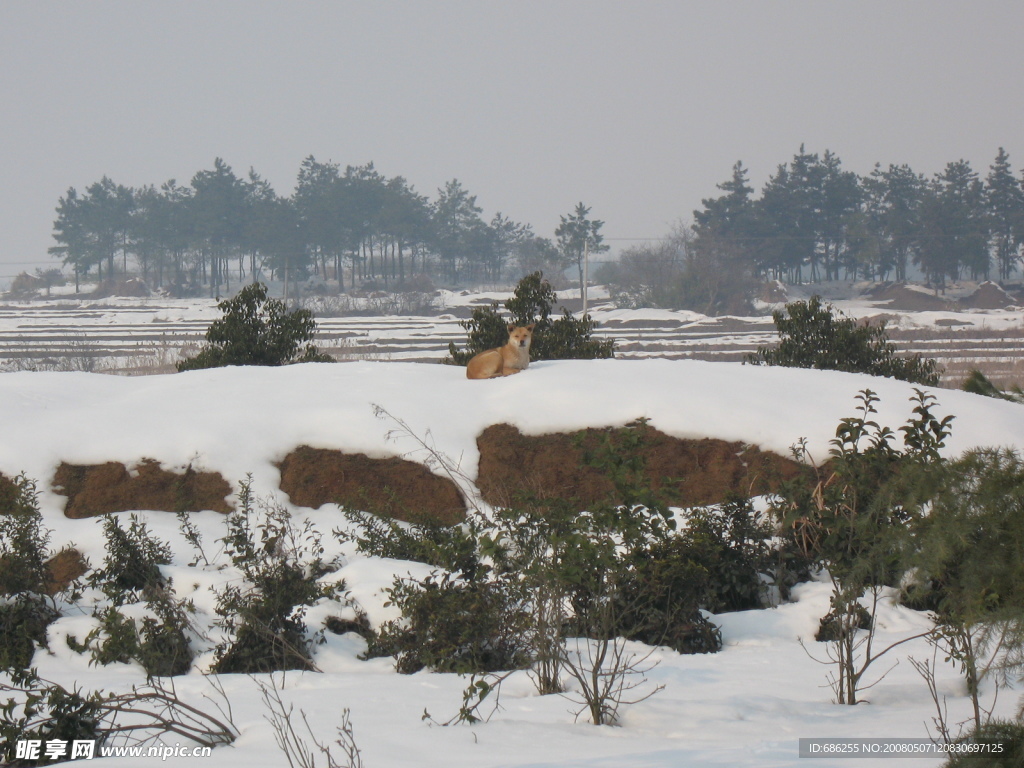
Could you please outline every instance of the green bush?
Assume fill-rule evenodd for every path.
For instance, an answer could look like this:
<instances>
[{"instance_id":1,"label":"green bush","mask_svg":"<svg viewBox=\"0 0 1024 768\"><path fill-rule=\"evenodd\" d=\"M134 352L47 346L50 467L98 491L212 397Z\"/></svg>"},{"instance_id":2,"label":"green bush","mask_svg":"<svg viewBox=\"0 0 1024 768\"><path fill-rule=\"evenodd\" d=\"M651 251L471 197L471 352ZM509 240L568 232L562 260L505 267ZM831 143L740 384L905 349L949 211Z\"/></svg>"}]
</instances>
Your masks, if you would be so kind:
<instances>
[{"instance_id":1,"label":"green bush","mask_svg":"<svg viewBox=\"0 0 1024 768\"><path fill-rule=\"evenodd\" d=\"M859 415L839 420L828 463L823 466L812 465L813 478L801 477L782 486L773 506L781 527L793 541L793 548L810 563L827 573L832 585L831 609L820 625L819 636L831 643L829 657L837 667L829 679L838 704L856 705L865 686L865 674L872 663L894 646L873 646L877 611L886 587L899 585L907 565L908 555L913 549L914 527L929 500L935 477L945 471L941 450L950 433L951 416L940 419L933 414L934 397L915 389L913 416L899 429L904 440L902 449L894 445L895 431L874 421L878 396L868 388L859 394ZM813 464L803 441L794 448L795 457ZM867 637L857 638L860 631L866 631ZM866 606L869 620L863 618Z\"/></svg>"},{"instance_id":2,"label":"green bush","mask_svg":"<svg viewBox=\"0 0 1024 768\"><path fill-rule=\"evenodd\" d=\"M70 690L55 682L39 678L34 670L12 673L7 679L0 679L0 701L7 701L0 708L0 740L6 744L6 754L0 753L0 764L21 766L49 765L57 761L40 754L39 759L17 756L16 744L28 740L43 742L60 739L70 748L72 742L80 740L93 742L96 753L104 745L145 749L147 745L167 743L174 738L211 748L232 742L239 734L230 719L230 706L217 684L213 687L222 700L212 704L219 711L216 716L193 704L187 704L179 699L173 685L165 686L159 678L153 678L144 685L133 685L130 691L117 694L95 690L84 693L78 686Z\"/></svg>"},{"instance_id":3,"label":"green bush","mask_svg":"<svg viewBox=\"0 0 1024 768\"><path fill-rule=\"evenodd\" d=\"M154 537L143 519L133 513L126 529L116 515L105 515L103 521L106 553L102 567L90 574L89 583L103 592L111 603L93 613L101 624L80 642L72 636L67 638L68 646L79 653L90 653L93 663L101 664L138 662L151 677L184 674L190 669L193 656L189 641L191 604L174 598L170 580L161 575L160 566L172 563L172 553L169 544ZM144 603L149 614L137 621L121 613L121 605Z\"/></svg>"},{"instance_id":4,"label":"green bush","mask_svg":"<svg viewBox=\"0 0 1024 768\"><path fill-rule=\"evenodd\" d=\"M0 669L19 670L29 667L37 645L46 646L47 628L60 614L53 599L48 596L48 575L46 563L51 554L49 550L50 531L43 526L34 482L20 474L6 488L0 505Z\"/></svg>"},{"instance_id":5,"label":"green bush","mask_svg":"<svg viewBox=\"0 0 1024 768\"><path fill-rule=\"evenodd\" d=\"M8 491L0 503L0 594L12 595L27 592L44 593L47 581L47 572L45 564L50 555L49 548L50 532L43 524L38 505L35 482L20 474L12 481Z\"/></svg>"},{"instance_id":6,"label":"green bush","mask_svg":"<svg viewBox=\"0 0 1024 768\"><path fill-rule=\"evenodd\" d=\"M382 625L367 652L368 657L395 656L397 672L411 674L426 668L435 672L482 673L523 668L531 662L529 626L521 591L509 580L469 581L442 572L418 581L397 579L389 591L389 603L401 608L402 618Z\"/></svg>"},{"instance_id":7,"label":"green bush","mask_svg":"<svg viewBox=\"0 0 1024 768\"><path fill-rule=\"evenodd\" d=\"M918 579L911 596L927 600L939 613L972 622L995 618L1012 619L1024 608L1024 564L1020 556L1019 543L1024 540L1024 460L1015 450L983 448L969 451L947 465L935 492L930 512L916 522L914 563Z\"/></svg>"},{"instance_id":8,"label":"green bush","mask_svg":"<svg viewBox=\"0 0 1024 768\"><path fill-rule=\"evenodd\" d=\"M257 512L251 490L251 481L246 479L239 493L239 506L226 518L227 534L222 540L233 564L242 572L244 583L228 585L218 594L216 610L220 618L218 622L233 637L217 646L213 671L220 673L250 673L297 669L314 669L304 616L307 609L322 599L335 599L345 591L344 583L321 584L319 578L332 570L332 564L324 561L321 537L308 521L302 528L296 528L287 509L277 504L262 504L262 515Z\"/></svg>"},{"instance_id":9,"label":"green bush","mask_svg":"<svg viewBox=\"0 0 1024 768\"><path fill-rule=\"evenodd\" d=\"M360 553L371 556L420 562L441 568L470 580L476 579L483 569L478 557L476 540L472 532L460 526L448 526L433 524L404 524L396 520L364 512L346 509L344 513L347 520L359 530L356 534L335 530L334 535L340 539L353 541Z\"/></svg>"},{"instance_id":10,"label":"green bush","mask_svg":"<svg viewBox=\"0 0 1024 768\"><path fill-rule=\"evenodd\" d=\"M609 358L614 356L613 340L601 341L591 338L596 324L587 316L577 319L566 309L561 318L551 319L551 312L557 301L556 294L540 271L524 277L517 285L513 295L504 305L511 318L505 319L499 314L498 303L493 303L488 307L474 309L471 319L460 323L468 333L466 345L461 351L454 343L449 343L449 364L466 365L473 356L489 349L504 346L508 341L508 323L523 327L535 323L530 352L530 360L581 359Z\"/></svg>"},{"instance_id":11,"label":"green bush","mask_svg":"<svg viewBox=\"0 0 1024 768\"><path fill-rule=\"evenodd\" d=\"M652 645L663 645L682 653L706 653L719 651L722 645L720 631L700 613L699 607L711 590L712 578L707 568L696 559L689 543L681 537L674 537L634 552L630 570L622 574L620 584L615 591L620 604L614 630L616 634Z\"/></svg>"},{"instance_id":12,"label":"green bush","mask_svg":"<svg viewBox=\"0 0 1024 768\"><path fill-rule=\"evenodd\" d=\"M150 677L166 677L185 674L189 671L194 656L188 636L191 625L189 618L190 605L176 600L170 592L161 589L150 593L146 603L152 615L143 617L140 623L126 616L116 606L108 606L97 614L101 625L89 633L82 644L70 635L67 639L68 647L79 653L90 653L93 663L101 664L138 662Z\"/></svg>"},{"instance_id":13,"label":"green bush","mask_svg":"<svg viewBox=\"0 0 1024 768\"><path fill-rule=\"evenodd\" d=\"M33 671L15 673L11 676L12 686L3 685L5 692L28 693L17 698L11 697L0 710L0 736L9 751L2 764L25 766L51 764L47 759L16 761L14 752L17 741L32 740L63 740L69 744L76 740L94 741L97 749L107 740L101 723L102 707L96 695L85 695L77 688L69 690L55 684L49 685L38 679Z\"/></svg>"},{"instance_id":14,"label":"green bush","mask_svg":"<svg viewBox=\"0 0 1024 768\"><path fill-rule=\"evenodd\" d=\"M92 585L100 588L115 605L138 601L145 591L165 587L165 581L158 566L172 563L172 554L170 545L153 537L143 519L133 513L129 517L128 529L123 528L117 515L104 515L103 522L106 550L103 567L93 572L89 580Z\"/></svg>"},{"instance_id":15,"label":"green bush","mask_svg":"<svg viewBox=\"0 0 1024 768\"><path fill-rule=\"evenodd\" d=\"M860 323L823 303L818 295L805 302L799 301L786 304L784 313L778 310L772 314L781 341L774 347L762 347L746 357L746 363L855 372L894 378L935 387L939 382L940 370L936 362L917 354L910 356L897 356L895 348L889 341L885 321L875 324Z\"/></svg>"},{"instance_id":16,"label":"green bush","mask_svg":"<svg viewBox=\"0 0 1024 768\"><path fill-rule=\"evenodd\" d=\"M32 593L21 593L0 605L0 670L26 670L31 664L37 645L45 647L47 638L47 627L61 615L49 601L40 595Z\"/></svg>"},{"instance_id":17,"label":"green bush","mask_svg":"<svg viewBox=\"0 0 1024 768\"><path fill-rule=\"evenodd\" d=\"M769 542L774 534L774 528L769 521L756 512L747 498L733 497L718 507L689 510L687 527L679 536L691 560L701 565L708 573L708 585L699 600L701 607L713 613L761 608L764 604L767 579L772 576L776 557Z\"/></svg>"},{"instance_id":18,"label":"green bush","mask_svg":"<svg viewBox=\"0 0 1024 768\"><path fill-rule=\"evenodd\" d=\"M981 746L989 746L999 751L985 752L968 750L961 754L954 754L943 764L943 768L1024 768L1024 723L1017 721L993 720L956 742L963 745L977 744Z\"/></svg>"},{"instance_id":19,"label":"green bush","mask_svg":"<svg viewBox=\"0 0 1024 768\"><path fill-rule=\"evenodd\" d=\"M316 332L316 324L312 314L308 310L300 309L288 312L283 302L268 297L266 285L254 283L244 287L234 298L220 302L217 307L225 314L212 323L206 334L207 345L195 356L181 361L177 366L178 371L183 371L235 365L275 366L305 362L334 362L330 356L319 352L312 342Z\"/></svg>"},{"instance_id":20,"label":"green bush","mask_svg":"<svg viewBox=\"0 0 1024 768\"><path fill-rule=\"evenodd\" d=\"M747 542L729 542L729 525L695 512L693 530L676 532L673 514L652 489L642 456L650 427L643 420L607 432L584 452L584 462L607 476L616 490L610 500L581 513L573 503L554 500L521 499L516 505L495 512L496 528L482 538L482 549L494 562L499 575L517 578L531 596L541 660L554 656L565 636L577 635L604 641L619 637L668 646L685 653L717 651L722 646L717 629L700 614L701 607L720 607L721 599L712 581L719 575L738 584L743 579L728 573L733 543L746 548ZM755 565L751 577L755 586L746 587L751 594L759 594L759 574ZM728 586L722 585L723 594L730 594ZM554 686L553 671L547 685Z\"/></svg>"}]
</instances>

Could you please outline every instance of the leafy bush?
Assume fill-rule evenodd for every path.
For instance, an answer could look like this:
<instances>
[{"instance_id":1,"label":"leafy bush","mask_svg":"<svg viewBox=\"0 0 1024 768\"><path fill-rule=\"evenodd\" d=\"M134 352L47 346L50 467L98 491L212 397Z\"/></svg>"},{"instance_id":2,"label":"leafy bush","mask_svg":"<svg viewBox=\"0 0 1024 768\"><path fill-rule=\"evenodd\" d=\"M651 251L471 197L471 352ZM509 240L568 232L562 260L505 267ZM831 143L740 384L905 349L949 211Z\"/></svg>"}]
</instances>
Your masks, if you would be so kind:
<instances>
[{"instance_id":1,"label":"leafy bush","mask_svg":"<svg viewBox=\"0 0 1024 768\"><path fill-rule=\"evenodd\" d=\"M932 478L944 470L940 452L950 432L951 415L940 419L932 413L934 398L916 389L914 415L898 430L903 433L903 450L894 445L895 432L873 420L878 396L868 388L860 393L859 415L840 419L826 467L813 466L816 482L807 483L805 477L782 486L773 511L809 562L826 571L832 583L831 610L821 626L832 646L828 651L837 671L830 679L838 703L856 705L868 667L893 645L880 650L872 646L877 611L884 587L898 584L907 565L907 555L912 549L913 526L928 499ZM812 463L803 442L793 450L796 457ZM870 605L863 606L860 601L866 594ZM863 614L866 607L871 622L865 622ZM857 635L866 624L866 636Z\"/></svg>"},{"instance_id":2,"label":"leafy bush","mask_svg":"<svg viewBox=\"0 0 1024 768\"><path fill-rule=\"evenodd\" d=\"M48 576L46 562L50 554L49 543L51 532L43 526L34 482L21 474L6 485L0 505L0 668L12 670L24 669L30 664L37 644L45 646L47 627L60 615L52 599L48 597Z\"/></svg>"},{"instance_id":3,"label":"leafy bush","mask_svg":"<svg viewBox=\"0 0 1024 768\"><path fill-rule=\"evenodd\" d=\"M980 689L982 680L995 673L996 690L1007 677L1019 676L1024 667L1024 568L1020 556L1020 543L1024 534L1024 459L1013 449L974 449L946 465L931 497L930 513L915 522L914 581L908 592L911 600L934 611L937 625L933 635L934 643L963 674L974 711L973 726L979 730L985 722Z\"/></svg>"},{"instance_id":4,"label":"leafy bush","mask_svg":"<svg viewBox=\"0 0 1024 768\"><path fill-rule=\"evenodd\" d=\"M1009 619L1024 607L1024 570L1017 544L1024 536L1024 459L1012 449L974 449L947 465L933 498L930 513L917 522L915 564L917 568L917 592L929 591L937 612L972 622L999 617Z\"/></svg>"},{"instance_id":5,"label":"leafy bush","mask_svg":"<svg viewBox=\"0 0 1024 768\"><path fill-rule=\"evenodd\" d=\"M43 596L32 593L21 593L0 605L0 669L9 670L20 670L29 668L37 645L46 647L47 627L60 616L59 612Z\"/></svg>"},{"instance_id":6,"label":"leafy bush","mask_svg":"<svg viewBox=\"0 0 1024 768\"><path fill-rule=\"evenodd\" d=\"M521 591L509 580L471 581L442 573L429 576L419 581L397 579L388 591L390 603L400 608L403 619L387 622L381 626L367 653L368 657L394 655L398 673L410 674L426 668L436 672L481 673L522 668L531 662L527 620Z\"/></svg>"},{"instance_id":7,"label":"leafy bush","mask_svg":"<svg viewBox=\"0 0 1024 768\"><path fill-rule=\"evenodd\" d=\"M234 365L276 366L304 362L334 362L330 356L320 353L312 343L316 330L316 323L309 310L299 309L289 312L283 302L268 297L267 288L263 283L254 283L244 287L234 298L220 302L217 307L225 314L212 323L206 334L207 345L195 356L181 361L177 366L178 371L183 371Z\"/></svg>"},{"instance_id":8,"label":"leafy bush","mask_svg":"<svg viewBox=\"0 0 1024 768\"><path fill-rule=\"evenodd\" d=\"M688 556L708 572L708 584L699 601L701 607L713 613L761 608L764 604L766 578L771 576L776 558L769 541L774 536L774 527L766 518L755 511L747 498L733 497L716 508L700 508L689 511L687 529L678 535Z\"/></svg>"},{"instance_id":9,"label":"leafy bush","mask_svg":"<svg viewBox=\"0 0 1024 768\"><path fill-rule=\"evenodd\" d=\"M98 747L106 741L100 724L101 706L96 696L83 695L79 688L71 690L39 680L33 672L17 672L11 676L12 684L1 684L8 691L28 694L20 705L15 698L10 698L0 710L0 735L10 751L4 764L23 765L37 765L52 762L44 759L16 761L13 752L18 741L62 739L69 744L76 740L94 741Z\"/></svg>"},{"instance_id":10,"label":"leafy bush","mask_svg":"<svg viewBox=\"0 0 1024 768\"><path fill-rule=\"evenodd\" d=\"M27 592L44 593L47 580L46 561L49 555L49 541L51 532L44 527L38 506L35 482L20 474L10 484L4 498L0 498L0 587L0 593L9 595Z\"/></svg>"},{"instance_id":11,"label":"leafy bush","mask_svg":"<svg viewBox=\"0 0 1024 768\"><path fill-rule=\"evenodd\" d=\"M776 310L772 315L781 341L775 347L762 347L746 357L746 361L753 364L857 372L895 378L914 383L933 386L938 385L940 370L937 363L918 354L900 357L889 342L884 320L876 325L860 323L823 303L820 297L814 296L808 302L799 301L786 304L784 313Z\"/></svg>"},{"instance_id":12,"label":"leafy bush","mask_svg":"<svg viewBox=\"0 0 1024 768\"><path fill-rule=\"evenodd\" d=\"M145 521L133 513L126 529L116 515L104 515L103 523L106 551L103 566L89 576L89 583L103 592L110 601L109 605L93 612L101 624L81 642L69 635L67 644L78 653L90 653L93 663L101 664L139 662L150 676L166 676L184 674L190 669L193 655L189 640L191 604L175 599L169 580L162 575L159 566L170 564L172 559L170 545L152 536ZM121 612L122 605L144 603L148 614L137 621Z\"/></svg>"},{"instance_id":13,"label":"leafy bush","mask_svg":"<svg viewBox=\"0 0 1024 768\"><path fill-rule=\"evenodd\" d=\"M558 302L555 292L539 271L521 279L510 299L505 302L505 308L511 317L507 320L500 316L497 302L487 307L474 309L472 317L461 324L468 333L465 349L459 350L454 343L449 343L449 362L465 366L473 356L488 349L504 346L508 340L508 323L520 326L536 324L529 354L532 360L613 358L613 340L601 341L591 338L596 324L587 316L577 319L566 309L561 318L551 319L552 308Z\"/></svg>"},{"instance_id":14,"label":"leafy bush","mask_svg":"<svg viewBox=\"0 0 1024 768\"><path fill-rule=\"evenodd\" d=\"M94 571L89 582L100 588L117 606L127 602L136 602L145 591L165 587L165 581L159 569L159 565L168 565L173 561L170 545L152 537L144 520L134 513L130 515L128 529L123 528L117 515L104 515L103 522L106 550L103 568Z\"/></svg>"},{"instance_id":15,"label":"leafy bush","mask_svg":"<svg viewBox=\"0 0 1024 768\"><path fill-rule=\"evenodd\" d=\"M689 542L680 537L673 537L633 553L630 571L623 575L617 593L620 605L616 631L631 639L642 641L650 645L663 645L682 653L700 653L717 652L722 646L720 631L700 613L699 607L711 589L712 579L708 569L694 558Z\"/></svg>"},{"instance_id":16,"label":"leafy bush","mask_svg":"<svg viewBox=\"0 0 1024 768\"><path fill-rule=\"evenodd\" d=\"M951 752L951 757L943 764L942 768L1018 768L1024 765L1024 725L1021 721L993 720L987 724L975 729L957 742L966 746L973 744L992 747L999 751L985 752L968 750L960 754Z\"/></svg>"},{"instance_id":17,"label":"leafy bush","mask_svg":"<svg viewBox=\"0 0 1024 768\"><path fill-rule=\"evenodd\" d=\"M435 524L403 524L395 520L364 512L346 509L344 513L347 520L359 530L358 534L334 530L335 537L354 542L358 551L366 555L419 562L435 566L470 580L477 579L482 567L477 554L476 538L471 532L459 526L447 526Z\"/></svg>"},{"instance_id":18,"label":"leafy bush","mask_svg":"<svg viewBox=\"0 0 1024 768\"><path fill-rule=\"evenodd\" d=\"M216 611L220 617L219 624L232 634L234 638L217 646L213 671L220 673L240 672L249 673L297 669L314 669L306 635L305 610L322 599L335 599L345 591L344 583L323 585L317 580L331 570L331 564L324 561L321 536L309 522L297 530L288 510L278 504L262 504L262 517L256 510L250 482L247 478L239 493L239 508L226 518L227 534L222 540L232 562L243 574L245 583L226 586L218 595Z\"/></svg>"},{"instance_id":19,"label":"leafy bush","mask_svg":"<svg viewBox=\"0 0 1024 768\"><path fill-rule=\"evenodd\" d=\"M140 623L126 616L115 606L108 606L97 614L101 625L89 633L81 644L72 635L67 638L68 646L79 653L90 652L93 663L101 664L138 662L150 677L166 677L185 674L190 670L194 654L187 634L192 625L189 619L190 605L176 600L169 591L159 590L150 595L145 603L153 615L143 617Z\"/></svg>"},{"instance_id":20,"label":"leafy bush","mask_svg":"<svg viewBox=\"0 0 1024 768\"><path fill-rule=\"evenodd\" d=\"M575 524L582 535L569 537L574 551L563 553L563 577L567 581L575 614L569 622L573 631L595 639L618 637L671 647L679 653L704 653L720 651L721 639L718 631L699 611L713 593L713 574L700 557L692 539L673 532L661 509L633 505L601 510L581 516Z\"/></svg>"}]
</instances>

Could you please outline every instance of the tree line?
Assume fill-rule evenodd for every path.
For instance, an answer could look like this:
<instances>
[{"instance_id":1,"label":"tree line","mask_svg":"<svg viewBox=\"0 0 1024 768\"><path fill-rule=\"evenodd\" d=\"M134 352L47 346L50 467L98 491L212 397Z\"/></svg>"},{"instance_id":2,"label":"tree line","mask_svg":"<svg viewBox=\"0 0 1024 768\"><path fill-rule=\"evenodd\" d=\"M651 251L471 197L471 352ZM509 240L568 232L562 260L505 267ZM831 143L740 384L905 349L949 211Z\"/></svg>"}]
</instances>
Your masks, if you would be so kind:
<instances>
[{"instance_id":1,"label":"tree line","mask_svg":"<svg viewBox=\"0 0 1024 768\"><path fill-rule=\"evenodd\" d=\"M1018 180L1011 168L1008 155L1001 147L984 180L964 159L949 163L929 180L906 165L877 166L865 177L844 169L839 156L829 151L820 156L801 148L790 162L778 165L757 197L748 179L748 170L737 161L728 180L718 185L721 195L703 199L701 208L693 212L693 225L679 225L663 239L625 249L616 263L603 264L598 276L619 306L684 308L712 315L751 313L751 301L765 279L797 283L835 280L906 281L915 266L929 285L941 290L949 279L1010 279L1020 267L1024 242L1024 176Z\"/></svg>"},{"instance_id":2,"label":"tree line","mask_svg":"<svg viewBox=\"0 0 1024 768\"><path fill-rule=\"evenodd\" d=\"M801 148L788 164L780 164L764 186L759 197L754 196L742 161L735 164L731 178L717 187L725 194L702 200L702 208L694 212L694 249L722 253L744 264L757 275L797 282L843 279L906 280L910 264L919 268L930 284L941 287L947 279L1009 279L1020 265L1024 240L1024 176L1018 180L1011 168L1008 154L1001 147L984 180L965 159L953 162L929 179L905 165L876 166L866 177L844 169L839 156L827 150L822 157Z\"/></svg>"},{"instance_id":3,"label":"tree line","mask_svg":"<svg viewBox=\"0 0 1024 768\"><path fill-rule=\"evenodd\" d=\"M592 220L582 202L560 221L554 240L536 235L529 224L518 223L498 212L487 222L473 195L457 180L448 181L433 200L417 192L402 176L386 177L372 165L342 167L310 156L301 162L294 194L281 197L254 169L241 178L219 157L211 169L197 172L186 187L171 179L160 186L124 187L105 176L80 193L72 186L59 201L53 235L57 244L48 250L74 271L76 282L89 275L102 282L133 269L154 285L176 287L183 291L209 284L211 295L231 288L231 283L276 277L286 281L314 276L338 282L338 290L359 286L402 287L422 274L450 285L502 281L512 267L523 273L538 269L561 270L581 261L585 250L602 250L601 221Z\"/></svg>"},{"instance_id":4,"label":"tree line","mask_svg":"<svg viewBox=\"0 0 1024 768\"><path fill-rule=\"evenodd\" d=\"M420 194L401 176L387 178L370 164L344 167L309 156L301 162L294 194L282 197L254 169L241 178L219 157L211 169L197 172L186 187L172 180L159 186L125 187L106 177L79 192L72 187L59 199L52 252L80 278L93 275L102 282L132 267L149 283L186 288L209 284L211 295L230 288L232 283L274 277L288 281L313 276L337 282L338 291L360 286L401 287L422 275L450 286L508 281L540 269L553 275L573 266L582 285L584 257L606 250L599 222L582 202L563 217L552 238L538 236L531 227L498 213L486 221L475 197L456 178L446 183L432 199ZM1024 241L1024 176L1017 178L1002 147L984 179L964 160L953 161L930 179L904 165L877 166L866 177L845 169L835 152L810 153L802 146L789 162L778 165L757 197L742 162L736 162L730 179L718 185L721 195L704 199L691 224L659 243L625 250L621 261L640 289L618 274L604 276L634 303L672 304L725 311L737 303L728 297L749 293L750 281L768 278L798 282L843 279L906 280L912 266L939 288L949 279L1010 279L1020 266Z\"/></svg>"}]
</instances>

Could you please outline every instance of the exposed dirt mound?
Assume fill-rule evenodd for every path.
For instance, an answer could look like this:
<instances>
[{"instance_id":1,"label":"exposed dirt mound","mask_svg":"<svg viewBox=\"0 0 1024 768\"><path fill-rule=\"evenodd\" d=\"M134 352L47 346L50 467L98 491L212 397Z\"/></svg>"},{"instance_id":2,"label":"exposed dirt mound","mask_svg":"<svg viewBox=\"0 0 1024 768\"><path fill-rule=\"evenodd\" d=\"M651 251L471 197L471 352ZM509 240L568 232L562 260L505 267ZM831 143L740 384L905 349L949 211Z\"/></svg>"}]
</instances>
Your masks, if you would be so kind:
<instances>
[{"instance_id":1,"label":"exposed dirt mound","mask_svg":"<svg viewBox=\"0 0 1024 768\"><path fill-rule=\"evenodd\" d=\"M109 462L98 465L72 465L62 462L55 475L53 484L56 492L69 497L64 511L67 517L76 519L132 510L145 510L175 512L211 510L224 513L230 512L232 508L224 498L233 491L230 485L219 473L194 471L190 466L183 474L162 469L156 460L144 459L129 471L123 463Z\"/></svg>"},{"instance_id":2,"label":"exposed dirt mound","mask_svg":"<svg viewBox=\"0 0 1024 768\"><path fill-rule=\"evenodd\" d=\"M120 297L149 297L151 293L146 283L138 278L129 278L116 281L106 281L98 285L91 295L92 298L104 298L113 296Z\"/></svg>"},{"instance_id":3,"label":"exposed dirt mound","mask_svg":"<svg viewBox=\"0 0 1024 768\"><path fill-rule=\"evenodd\" d=\"M902 283L880 284L866 293L876 302L885 302L885 309L905 311L935 311L952 310L956 308L956 303L943 297L912 288Z\"/></svg>"},{"instance_id":4,"label":"exposed dirt mound","mask_svg":"<svg viewBox=\"0 0 1024 768\"><path fill-rule=\"evenodd\" d=\"M964 297L960 300L961 305L968 308L985 309L1000 309L1016 305L1017 301L996 283L986 282L981 284L975 292L968 296Z\"/></svg>"},{"instance_id":5,"label":"exposed dirt mound","mask_svg":"<svg viewBox=\"0 0 1024 768\"><path fill-rule=\"evenodd\" d=\"M429 522L453 526L465 519L466 505L458 488L450 479L435 475L421 464L399 458L374 459L362 454L345 454L339 451L301 446L286 456L278 466L281 473L281 488L295 505L317 508L329 502L410 522Z\"/></svg>"},{"instance_id":6,"label":"exposed dirt mound","mask_svg":"<svg viewBox=\"0 0 1024 768\"><path fill-rule=\"evenodd\" d=\"M477 483L485 501L494 505L506 505L513 501L517 492L525 491L542 498L575 499L582 508L614 498L614 485L604 472L585 464L585 455L597 448L610 430L588 429L581 432L526 436L507 423L488 427L476 440L481 455ZM731 492L749 497L767 492L781 479L793 477L801 470L801 465L789 459L739 443L709 438L685 439L671 437L648 426L644 445L640 451L648 480L675 506L694 506L723 502Z\"/></svg>"},{"instance_id":7,"label":"exposed dirt mound","mask_svg":"<svg viewBox=\"0 0 1024 768\"><path fill-rule=\"evenodd\" d=\"M45 563L48 575L46 590L47 595L53 595L65 588L73 581L88 572L89 564L85 557L77 550L72 547L61 551Z\"/></svg>"},{"instance_id":8,"label":"exposed dirt mound","mask_svg":"<svg viewBox=\"0 0 1024 768\"><path fill-rule=\"evenodd\" d=\"M89 564L82 554L74 548L69 548L61 551L45 562L46 576L45 593L52 596L66 587L75 579L85 574L89 569ZM5 588L0 588L0 594L9 594L6 590L10 588L11 565L7 558L0 558L0 584L4 584Z\"/></svg>"}]
</instances>

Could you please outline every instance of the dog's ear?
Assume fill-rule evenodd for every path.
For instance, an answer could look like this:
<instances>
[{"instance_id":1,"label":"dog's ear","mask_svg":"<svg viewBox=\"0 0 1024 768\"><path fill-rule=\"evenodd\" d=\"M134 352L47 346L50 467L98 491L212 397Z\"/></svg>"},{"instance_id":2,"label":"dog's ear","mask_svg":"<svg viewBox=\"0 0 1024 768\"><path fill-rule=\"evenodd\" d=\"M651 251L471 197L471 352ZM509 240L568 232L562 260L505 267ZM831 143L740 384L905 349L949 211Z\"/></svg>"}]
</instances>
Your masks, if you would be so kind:
<instances>
[{"instance_id":1,"label":"dog's ear","mask_svg":"<svg viewBox=\"0 0 1024 768\"><path fill-rule=\"evenodd\" d=\"M532 333L534 329L536 324L532 323L526 326L526 330L527 330Z\"/></svg>"},{"instance_id":2,"label":"dog's ear","mask_svg":"<svg viewBox=\"0 0 1024 768\"><path fill-rule=\"evenodd\" d=\"M510 334L513 330L514 330L516 326L512 323L508 323L510 324L507 324L507 329Z\"/></svg>"}]
</instances>

